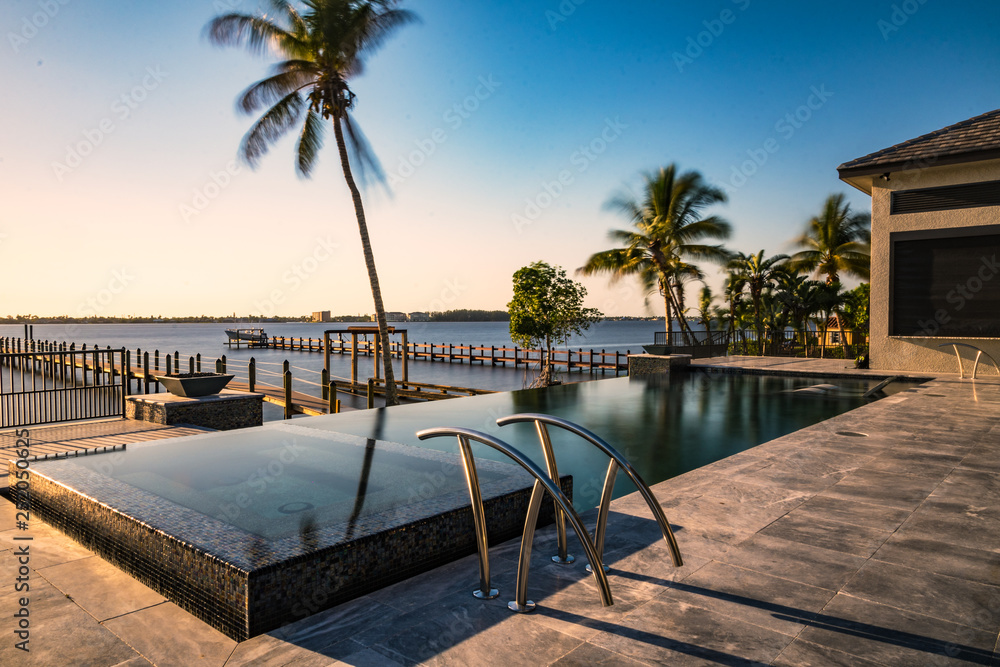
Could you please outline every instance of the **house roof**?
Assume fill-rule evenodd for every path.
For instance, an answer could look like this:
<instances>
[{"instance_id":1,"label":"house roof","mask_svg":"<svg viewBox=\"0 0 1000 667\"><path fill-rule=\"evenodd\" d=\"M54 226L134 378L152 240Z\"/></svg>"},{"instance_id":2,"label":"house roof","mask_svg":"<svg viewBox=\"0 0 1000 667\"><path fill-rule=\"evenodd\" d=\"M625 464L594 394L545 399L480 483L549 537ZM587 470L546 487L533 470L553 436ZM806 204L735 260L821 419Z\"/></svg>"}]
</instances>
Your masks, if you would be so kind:
<instances>
[{"instance_id":1,"label":"house roof","mask_svg":"<svg viewBox=\"0 0 1000 667\"><path fill-rule=\"evenodd\" d=\"M837 168L841 179L899 171L1000 158L1000 108L881 150L845 163Z\"/></svg>"}]
</instances>

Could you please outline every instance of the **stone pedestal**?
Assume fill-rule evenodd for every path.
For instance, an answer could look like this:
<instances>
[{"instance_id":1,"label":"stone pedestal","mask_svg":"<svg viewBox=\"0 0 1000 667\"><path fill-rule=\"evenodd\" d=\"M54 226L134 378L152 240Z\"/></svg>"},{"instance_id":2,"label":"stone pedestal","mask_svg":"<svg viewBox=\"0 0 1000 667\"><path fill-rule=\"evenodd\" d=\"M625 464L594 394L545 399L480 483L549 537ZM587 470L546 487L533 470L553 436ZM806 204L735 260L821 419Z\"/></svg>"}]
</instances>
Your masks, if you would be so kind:
<instances>
[{"instance_id":1,"label":"stone pedestal","mask_svg":"<svg viewBox=\"0 0 1000 667\"><path fill-rule=\"evenodd\" d=\"M218 394L195 398L180 397L167 393L131 396L126 399L125 418L167 425L183 423L220 430L227 430L263 425L263 402L264 394L223 390Z\"/></svg>"},{"instance_id":2,"label":"stone pedestal","mask_svg":"<svg viewBox=\"0 0 1000 667\"><path fill-rule=\"evenodd\" d=\"M628 376L660 374L668 374L675 369L687 367L690 363L692 356L687 354L658 355L646 354L637 354L628 356Z\"/></svg>"}]
</instances>

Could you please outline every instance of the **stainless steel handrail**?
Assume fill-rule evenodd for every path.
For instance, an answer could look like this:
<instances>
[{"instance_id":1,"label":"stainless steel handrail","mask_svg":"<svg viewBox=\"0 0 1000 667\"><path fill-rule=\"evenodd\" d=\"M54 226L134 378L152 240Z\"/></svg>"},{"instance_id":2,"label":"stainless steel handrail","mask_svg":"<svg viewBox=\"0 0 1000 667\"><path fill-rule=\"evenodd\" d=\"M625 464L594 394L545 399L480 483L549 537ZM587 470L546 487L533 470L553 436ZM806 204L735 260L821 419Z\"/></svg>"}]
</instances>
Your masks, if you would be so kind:
<instances>
[{"instance_id":1,"label":"stainless steel handrail","mask_svg":"<svg viewBox=\"0 0 1000 667\"><path fill-rule=\"evenodd\" d=\"M960 375L960 379L964 379L964 374L962 358L957 347L966 347L977 351L972 373L971 379L975 380L979 364L981 357L985 354L988 359L993 362L995 367L1000 375L1000 365L993 357L977 346L965 343L943 343L938 345L938 347L945 347L951 345L955 352L958 362Z\"/></svg>"},{"instance_id":2,"label":"stainless steel handrail","mask_svg":"<svg viewBox=\"0 0 1000 667\"><path fill-rule=\"evenodd\" d=\"M652 491L626 459L609 444L588 429L561 418L537 413L521 413L498 419L497 424L501 427L513 423L534 422L540 438L546 461L552 460L554 470L555 458L546 424L558 426L583 438L596 446L611 459L606 474L598 515L595 538L598 560L591 560L591 564L595 562L603 563L603 555L607 520L615 479L619 468L625 471L635 485L646 502L659 526L675 567L683 566L683 562L676 539L659 503ZM562 518L557 509L557 534L559 542L559 557L553 557L553 561L566 556L565 527L560 530L559 523ZM588 563L587 570L592 571L599 568L593 568Z\"/></svg>"},{"instance_id":3,"label":"stainless steel handrail","mask_svg":"<svg viewBox=\"0 0 1000 667\"><path fill-rule=\"evenodd\" d=\"M530 559L531 546L542 498L547 491L555 500L557 507L569 519L591 562L600 563L600 555L581 519L559 487L558 482L554 482L524 454L512 446L487 434L467 428L454 427L425 429L417 432L417 437L422 440L434 437L454 436L458 439L470 495L476 528L480 575L480 589L473 593L478 597L487 598L497 597L497 590L491 588L488 552L488 537L486 531L483 503L474 460L469 440L473 440L491 447L511 458L535 478L525 522L518 568L516 599L508 604L510 610L523 613L534 609L535 603L526 599L526 590ZM603 606L612 606L613 599L604 569L600 567L594 569L593 573L599 589Z\"/></svg>"}]
</instances>

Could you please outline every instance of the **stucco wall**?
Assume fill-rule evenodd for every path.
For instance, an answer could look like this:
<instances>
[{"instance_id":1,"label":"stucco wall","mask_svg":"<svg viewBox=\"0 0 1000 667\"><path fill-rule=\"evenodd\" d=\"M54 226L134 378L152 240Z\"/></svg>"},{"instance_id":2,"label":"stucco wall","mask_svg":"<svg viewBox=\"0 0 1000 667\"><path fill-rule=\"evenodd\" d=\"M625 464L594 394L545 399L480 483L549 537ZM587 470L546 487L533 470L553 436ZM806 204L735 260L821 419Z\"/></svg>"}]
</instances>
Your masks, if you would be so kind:
<instances>
[{"instance_id":1,"label":"stucco wall","mask_svg":"<svg viewBox=\"0 0 1000 667\"><path fill-rule=\"evenodd\" d=\"M888 183L876 176L873 181L872 199L871 329L870 359L872 369L941 372L957 372L958 367L952 347L938 348L940 344L954 341L977 345L1000 362L1000 339L889 337L889 283L890 233L897 232L1000 224L1000 207L984 207L922 213L889 215L891 191L1000 180L1000 159L963 165L934 167L904 172L892 172ZM980 375L995 375L996 371L988 364L981 364ZM966 367L970 368L975 352L965 349ZM978 267L970 267L971 277Z\"/></svg>"}]
</instances>

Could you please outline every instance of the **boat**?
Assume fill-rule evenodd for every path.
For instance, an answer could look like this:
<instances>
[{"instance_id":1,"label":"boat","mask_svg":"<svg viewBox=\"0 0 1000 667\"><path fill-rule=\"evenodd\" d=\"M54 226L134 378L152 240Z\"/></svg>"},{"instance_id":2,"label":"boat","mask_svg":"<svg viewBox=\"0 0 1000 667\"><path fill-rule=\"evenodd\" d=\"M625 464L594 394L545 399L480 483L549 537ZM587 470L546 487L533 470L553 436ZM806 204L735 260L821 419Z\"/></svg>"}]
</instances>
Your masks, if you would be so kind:
<instances>
[{"instance_id":1,"label":"boat","mask_svg":"<svg viewBox=\"0 0 1000 667\"><path fill-rule=\"evenodd\" d=\"M244 342L251 346L256 345L267 345L269 338L262 328L233 328L231 329L226 329L229 344L236 343L237 345Z\"/></svg>"}]
</instances>

